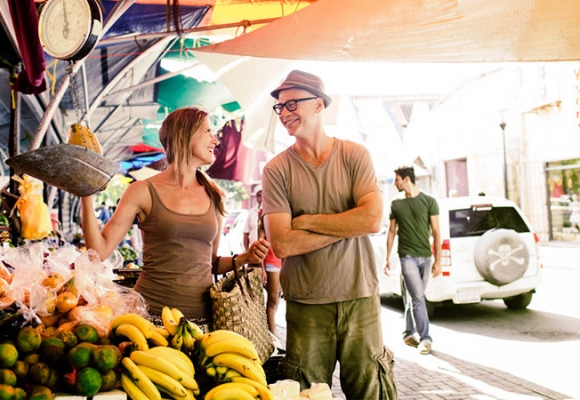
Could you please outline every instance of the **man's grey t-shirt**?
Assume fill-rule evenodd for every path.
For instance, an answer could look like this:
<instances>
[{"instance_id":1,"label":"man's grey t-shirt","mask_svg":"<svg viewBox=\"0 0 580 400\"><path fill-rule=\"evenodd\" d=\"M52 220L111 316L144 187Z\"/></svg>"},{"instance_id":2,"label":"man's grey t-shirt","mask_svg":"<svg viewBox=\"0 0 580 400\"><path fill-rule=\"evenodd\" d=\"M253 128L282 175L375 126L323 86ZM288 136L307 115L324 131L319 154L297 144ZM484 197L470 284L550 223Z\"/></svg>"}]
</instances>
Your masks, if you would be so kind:
<instances>
[{"instance_id":1,"label":"man's grey t-shirt","mask_svg":"<svg viewBox=\"0 0 580 400\"><path fill-rule=\"evenodd\" d=\"M306 214L335 214L354 208L358 199L371 192L380 190L371 158L366 148L353 142L336 139L333 148L328 158L322 165L314 166L305 161L291 148L279 154L265 166L262 179L264 197L262 206L264 215L275 213L287 213L294 217ZM344 239L309 254L294 256L283 259L280 280L285 299L310 304L323 304L372 296L379 293L377 272L372 244L367 236Z\"/></svg>"}]
</instances>

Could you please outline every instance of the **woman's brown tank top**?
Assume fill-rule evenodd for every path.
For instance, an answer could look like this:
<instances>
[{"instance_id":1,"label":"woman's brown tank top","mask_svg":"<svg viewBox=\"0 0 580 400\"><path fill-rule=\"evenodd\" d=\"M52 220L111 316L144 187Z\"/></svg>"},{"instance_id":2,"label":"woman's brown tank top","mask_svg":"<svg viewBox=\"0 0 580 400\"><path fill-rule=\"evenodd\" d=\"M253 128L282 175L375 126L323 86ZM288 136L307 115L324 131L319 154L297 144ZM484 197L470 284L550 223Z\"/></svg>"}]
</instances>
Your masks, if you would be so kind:
<instances>
[{"instance_id":1,"label":"woman's brown tank top","mask_svg":"<svg viewBox=\"0 0 580 400\"><path fill-rule=\"evenodd\" d=\"M149 312L160 314L163 306L176 307L188 318L211 318L211 306L209 290L213 283L211 271L212 251L213 242L218 230L216 211L213 201L206 212L196 215L181 214L171 211L163 204L151 182L147 181L152 199L152 209L146 220L138 225L143 233L143 267L135 288L144 298L149 306Z\"/></svg>"}]
</instances>

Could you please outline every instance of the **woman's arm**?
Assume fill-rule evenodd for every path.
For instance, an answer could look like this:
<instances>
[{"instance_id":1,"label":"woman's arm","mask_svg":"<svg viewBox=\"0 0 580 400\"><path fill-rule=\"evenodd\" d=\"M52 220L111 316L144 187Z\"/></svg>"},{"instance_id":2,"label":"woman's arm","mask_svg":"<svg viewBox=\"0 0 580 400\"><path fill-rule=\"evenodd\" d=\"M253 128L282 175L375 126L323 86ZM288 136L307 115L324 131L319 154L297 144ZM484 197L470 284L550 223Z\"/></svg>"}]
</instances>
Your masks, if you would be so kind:
<instances>
[{"instance_id":1,"label":"woman's arm","mask_svg":"<svg viewBox=\"0 0 580 400\"><path fill-rule=\"evenodd\" d=\"M81 198L81 213L82 227L86 248L95 250L99 255L101 260L105 260L116 248L120 243L131 227L134 221L136 216L140 214L142 197L148 195L148 191L145 184L138 184L141 182L136 182L128 187L119 202L116 209L111 218L101 232L95 214L92 196Z\"/></svg>"}]
</instances>

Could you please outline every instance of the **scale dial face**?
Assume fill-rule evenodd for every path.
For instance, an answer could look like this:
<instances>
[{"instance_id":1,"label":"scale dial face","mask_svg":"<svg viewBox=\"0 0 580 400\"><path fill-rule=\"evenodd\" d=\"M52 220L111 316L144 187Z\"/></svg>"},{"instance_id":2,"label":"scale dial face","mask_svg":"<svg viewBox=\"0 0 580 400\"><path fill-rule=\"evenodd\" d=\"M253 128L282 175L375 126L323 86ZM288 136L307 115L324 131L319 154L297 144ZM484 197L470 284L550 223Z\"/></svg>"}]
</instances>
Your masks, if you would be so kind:
<instances>
[{"instance_id":1,"label":"scale dial face","mask_svg":"<svg viewBox=\"0 0 580 400\"><path fill-rule=\"evenodd\" d=\"M39 34L40 40L46 52L55 58L67 60L72 59L86 47L87 43L95 33L99 35L101 31L101 20L100 9L91 7L88 0L49 0L41 11L39 21Z\"/></svg>"}]
</instances>

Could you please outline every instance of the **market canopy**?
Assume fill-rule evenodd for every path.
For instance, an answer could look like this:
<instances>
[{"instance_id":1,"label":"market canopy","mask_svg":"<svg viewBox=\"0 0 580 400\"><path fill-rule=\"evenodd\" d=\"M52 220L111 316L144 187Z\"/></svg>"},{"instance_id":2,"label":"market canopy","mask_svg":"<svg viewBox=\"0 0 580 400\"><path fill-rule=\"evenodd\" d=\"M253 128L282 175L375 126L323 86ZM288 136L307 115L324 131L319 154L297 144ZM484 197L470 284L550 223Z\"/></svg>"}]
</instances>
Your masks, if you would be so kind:
<instances>
[{"instance_id":1,"label":"market canopy","mask_svg":"<svg viewBox=\"0 0 580 400\"><path fill-rule=\"evenodd\" d=\"M218 105L234 105L236 100L220 82L205 82L182 76L179 71L167 71L160 66L163 59L173 57L187 58L190 49L209 43L196 39L187 39L188 35L197 33L230 37L244 33L310 5L317 0L283 1L267 0L99 0L103 11L104 33L96 47L84 60L76 63L75 85L81 109L73 104L64 61L55 60L38 50L36 7L43 2L36 0L10 0L0 2L0 38L3 44L0 54L3 60L0 71L0 152L6 159L13 108L11 92L13 75L31 72L38 74L30 80L36 85L28 85L28 91L21 91L19 107L21 136L20 152L25 151L33 145L59 143L66 141L68 124L78 119L77 112L86 117L91 129L97 134L107 158L118 161L131 157L134 146L142 142L155 147L151 127L169 111L182 106L203 103L212 108ZM57 110L52 113L48 112L55 103ZM34 52L35 58L25 57ZM47 134L38 135L43 129ZM18 65L24 59L24 66Z\"/></svg>"},{"instance_id":2,"label":"market canopy","mask_svg":"<svg viewBox=\"0 0 580 400\"><path fill-rule=\"evenodd\" d=\"M424 1L402 0L321 0L287 17L276 21L254 32L204 48L202 51L260 57L303 60L347 61L434 62L510 62L533 61L567 61L580 59L580 0L528 0L506 1L472 0L434 0Z\"/></svg>"},{"instance_id":3,"label":"market canopy","mask_svg":"<svg viewBox=\"0 0 580 400\"><path fill-rule=\"evenodd\" d=\"M256 90L231 90L229 82L241 75L223 73L224 79L214 83L197 83L160 68L160 61L174 53L179 57L192 56L193 47L180 39L190 34L224 35L214 41L233 36L238 37L197 49L202 52L287 60L422 62L500 62L580 60L580 0L527 0L492 2L484 0L440 0L420 1L398 0L180 0L178 9L176 0L100 0L104 7L106 33L92 53L84 60L86 85L81 84L81 77L77 76L79 97L85 101L92 128L100 139L109 158L119 160L127 157L127 150L145 140L143 135L154 136L147 122L155 122L161 104L169 109L191 103L239 104L245 112L256 106L255 98L267 103L268 96L260 96ZM57 86L65 78L64 63L46 58L48 91L36 96L22 96L22 139L30 139L45 113ZM30 0L11 0L0 4L2 42L13 46L3 46L1 56L12 64L23 57L15 36L15 25L7 4L21 4ZM66 136L67 121L74 117L75 112L70 94L66 91L56 113L51 117L47 144L62 142ZM0 73L0 142L6 146L10 121L10 71L2 69ZM269 74L263 74L262 85L270 85L286 71L286 64L267 62ZM175 15L179 16L179 30L173 23ZM247 88L252 83L249 79L243 82ZM258 119L252 118L248 127ZM35 30L27 26L28 33Z\"/></svg>"}]
</instances>

